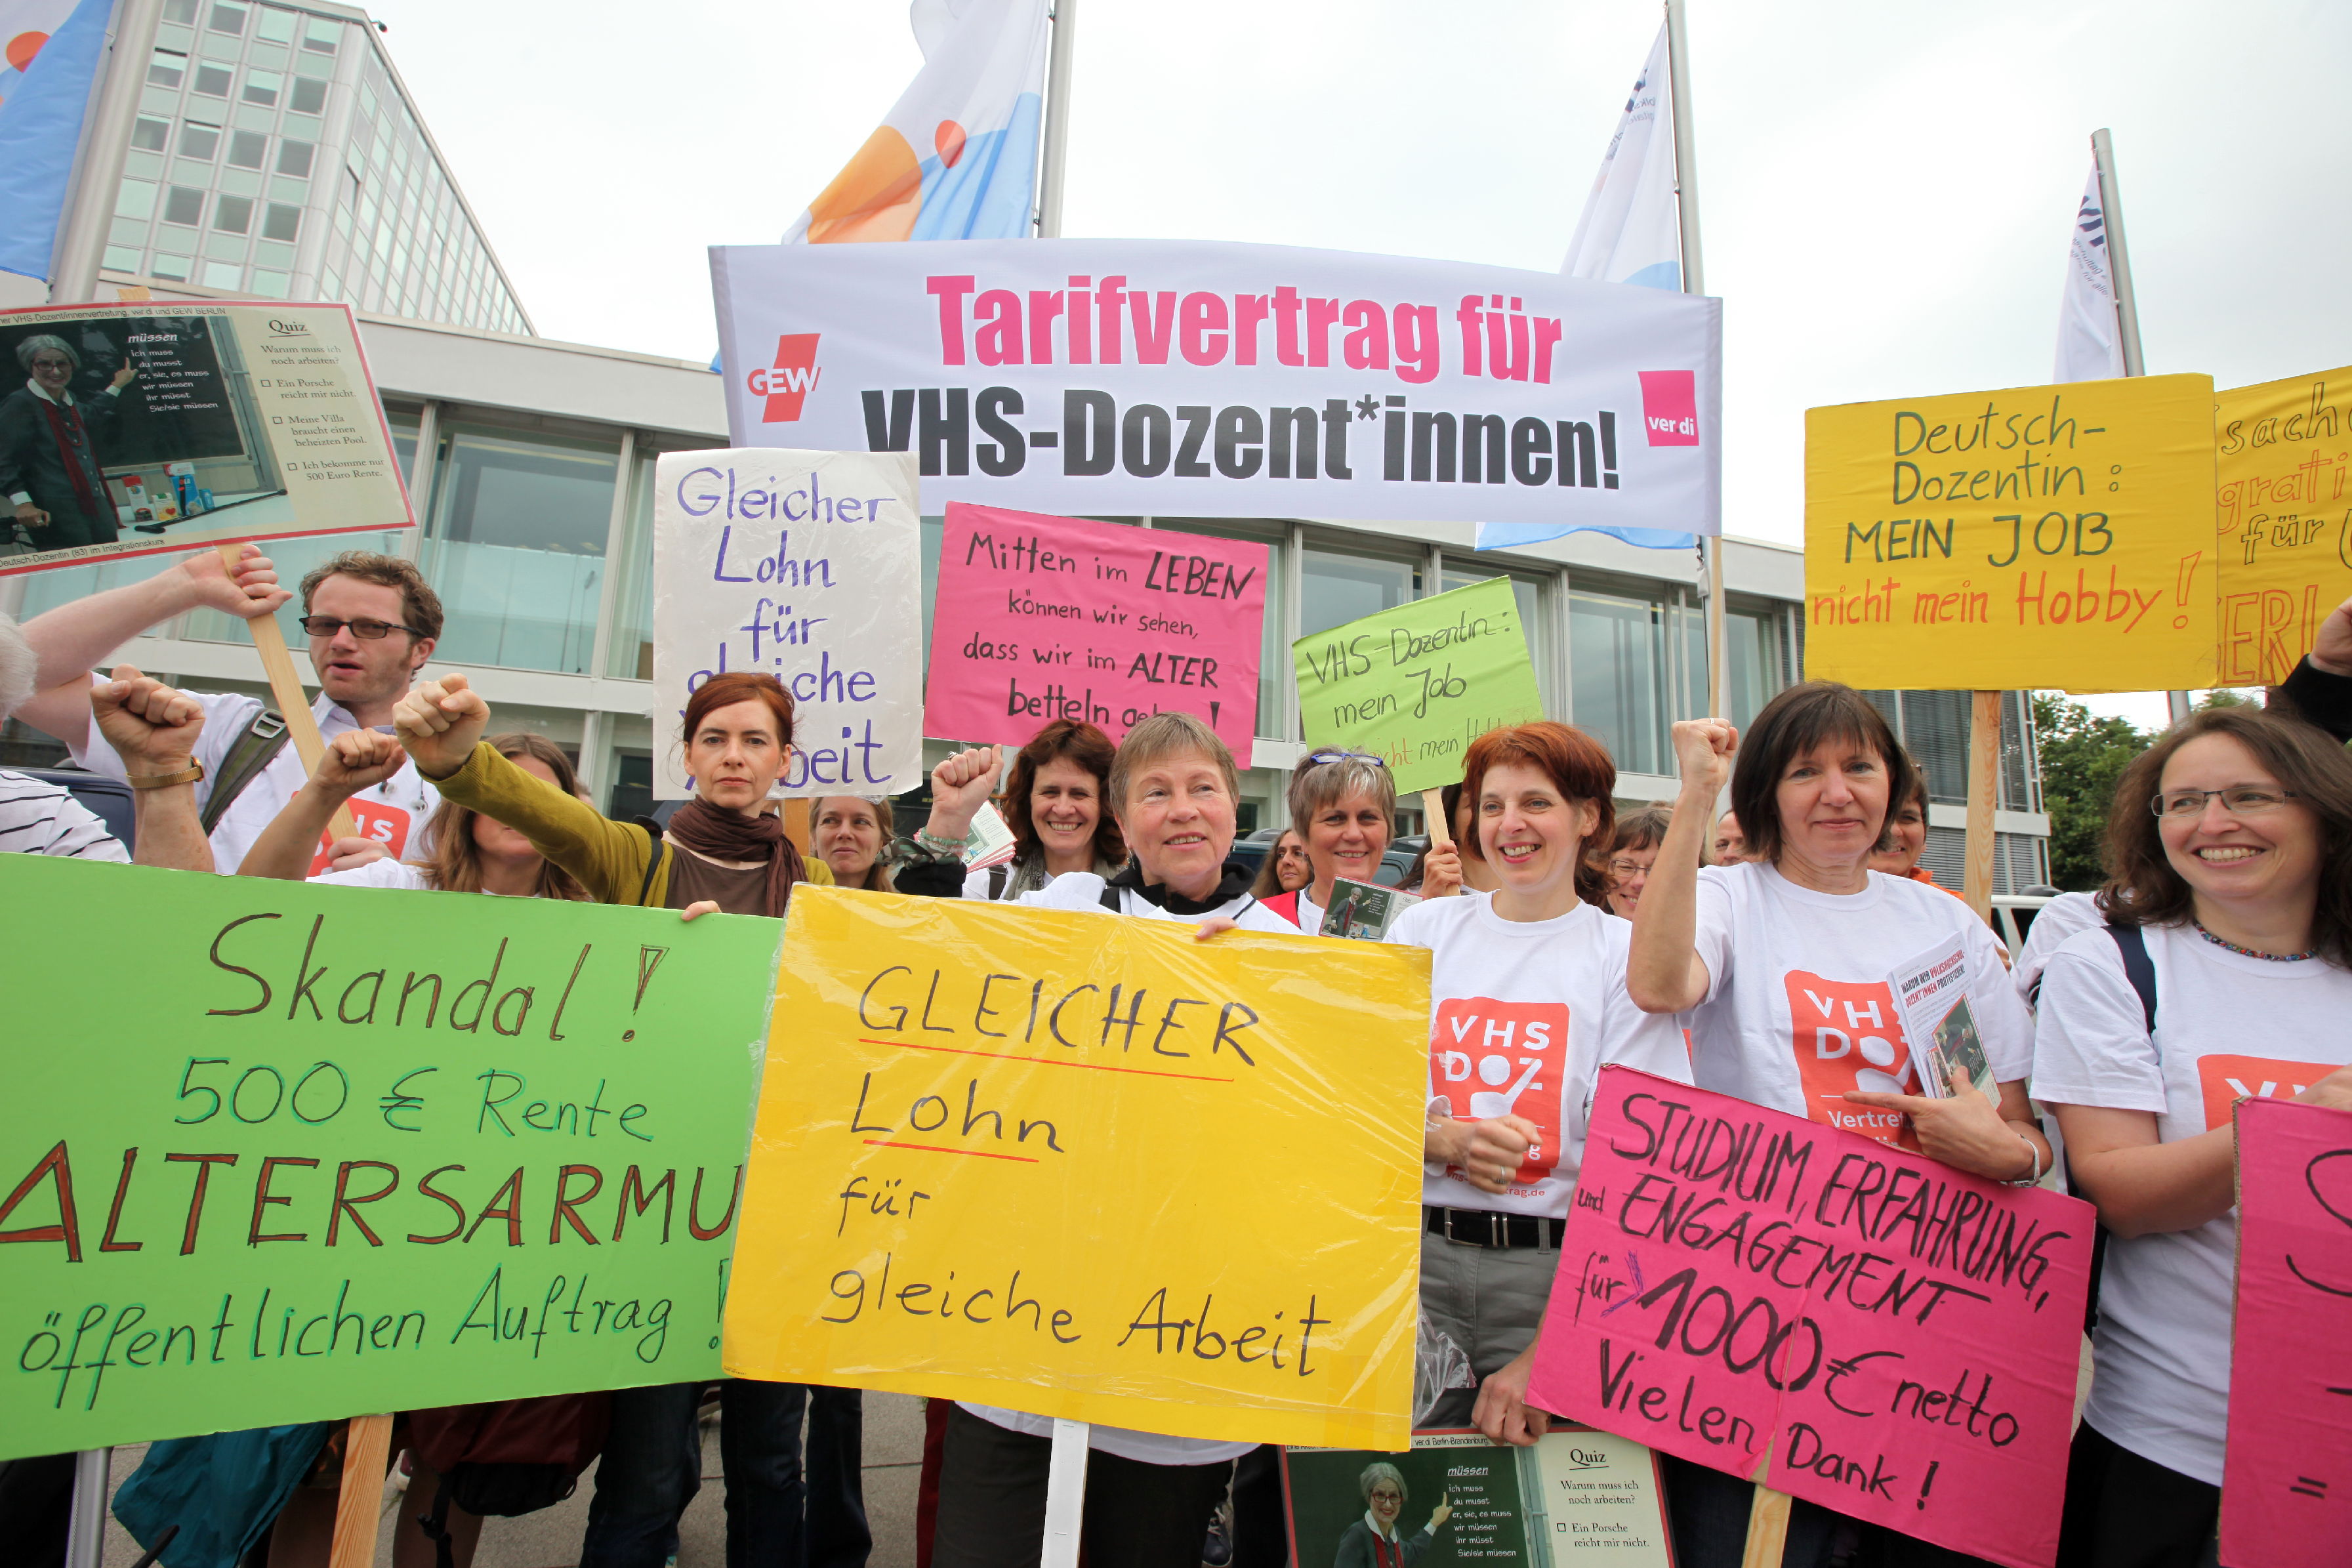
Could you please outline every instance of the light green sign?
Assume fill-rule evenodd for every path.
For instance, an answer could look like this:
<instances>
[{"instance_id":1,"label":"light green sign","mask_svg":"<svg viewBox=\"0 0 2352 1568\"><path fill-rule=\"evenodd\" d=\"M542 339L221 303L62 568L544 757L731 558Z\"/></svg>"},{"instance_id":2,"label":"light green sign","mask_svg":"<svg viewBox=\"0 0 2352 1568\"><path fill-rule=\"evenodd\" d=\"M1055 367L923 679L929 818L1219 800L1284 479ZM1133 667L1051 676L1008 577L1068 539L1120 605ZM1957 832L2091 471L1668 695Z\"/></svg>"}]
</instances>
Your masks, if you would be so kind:
<instances>
[{"instance_id":1,"label":"light green sign","mask_svg":"<svg viewBox=\"0 0 2352 1568\"><path fill-rule=\"evenodd\" d=\"M1400 795L1460 782L1467 745L1486 731L1544 717L1528 648L1509 579L1498 578L1417 601L1297 640L1291 645L1305 740L1308 748L1341 748L1381 755L1391 766Z\"/></svg>"},{"instance_id":2,"label":"light green sign","mask_svg":"<svg viewBox=\"0 0 2352 1568\"><path fill-rule=\"evenodd\" d=\"M0 1142L0 1458L358 1414L719 1376L719 1325L760 1057L764 1051L781 921L486 896L341 889L0 854L0 905L14 912L0 956L6 1090Z\"/></svg>"}]
</instances>

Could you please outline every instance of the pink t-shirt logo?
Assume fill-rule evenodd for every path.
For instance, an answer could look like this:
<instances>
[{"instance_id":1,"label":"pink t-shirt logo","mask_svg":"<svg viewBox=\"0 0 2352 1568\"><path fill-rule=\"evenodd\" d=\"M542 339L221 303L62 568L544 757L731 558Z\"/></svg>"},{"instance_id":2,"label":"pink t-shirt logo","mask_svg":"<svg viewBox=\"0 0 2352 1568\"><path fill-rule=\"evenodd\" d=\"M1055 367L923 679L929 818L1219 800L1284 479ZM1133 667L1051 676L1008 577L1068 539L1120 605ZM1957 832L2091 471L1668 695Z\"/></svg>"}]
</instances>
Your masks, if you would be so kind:
<instances>
[{"instance_id":1,"label":"pink t-shirt logo","mask_svg":"<svg viewBox=\"0 0 2352 1568\"><path fill-rule=\"evenodd\" d=\"M1435 1011L1431 1039L1432 1095L1444 1098L1456 1120L1474 1121L1515 1114L1536 1124L1541 1135L1514 1176L1520 1184L1543 1180L1556 1168L1563 1148L1558 1123L1570 1014L1566 1005L1556 1003L1509 1003L1484 997L1445 999Z\"/></svg>"},{"instance_id":2,"label":"pink t-shirt logo","mask_svg":"<svg viewBox=\"0 0 2352 1568\"><path fill-rule=\"evenodd\" d=\"M1842 1098L1848 1090L1916 1093L1909 1050L1890 986L1883 982L1836 982L1798 969L1784 975L1793 1027L1792 1050L1810 1120L1906 1147L1916 1147L1901 1113L1850 1103Z\"/></svg>"}]
</instances>

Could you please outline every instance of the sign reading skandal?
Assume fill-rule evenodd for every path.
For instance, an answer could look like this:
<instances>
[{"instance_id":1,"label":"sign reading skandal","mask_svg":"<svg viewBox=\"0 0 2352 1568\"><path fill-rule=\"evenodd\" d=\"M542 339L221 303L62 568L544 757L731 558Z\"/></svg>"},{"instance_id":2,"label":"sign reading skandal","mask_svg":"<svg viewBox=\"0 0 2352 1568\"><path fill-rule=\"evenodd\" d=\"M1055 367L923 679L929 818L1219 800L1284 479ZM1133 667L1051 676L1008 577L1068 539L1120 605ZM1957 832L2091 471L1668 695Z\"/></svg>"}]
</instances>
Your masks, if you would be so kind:
<instances>
[{"instance_id":1,"label":"sign reading skandal","mask_svg":"<svg viewBox=\"0 0 2352 1568\"><path fill-rule=\"evenodd\" d=\"M0 574L241 542L413 527L404 485L349 308L341 304L180 301L44 308L0 312L0 369L12 389L0 397Z\"/></svg>"},{"instance_id":2,"label":"sign reading skandal","mask_svg":"<svg viewBox=\"0 0 2352 1568\"><path fill-rule=\"evenodd\" d=\"M1980 689L2055 687L2081 689L2200 689L2213 685L2216 599L2211 383L2204 375L2168 375L1911 398L1808 410L1806 452L1806 671L1864 688Z\"/></svg>"},{"instance_id":3,"label":"sign reading skandal","mask_svg":"<svg viewBox=\"0 0 2352 1568\"><path fill-rule=\"evenodd\" d=\"M1307 249L1191 241L948 241L915 247L720 247L710 251L732 438L739 444L850 447L916 454L929 501L961 500L1047 512L1581 523L1719 531L1720 304L1712 299L1497 268Z\"/></svg>"},{"instance_id":4,"label":"sign reading skandal","mask_svg":"<svg viewBox=\"0 0 2352 1568\"><path fill-rule=\"evenodd\" d=\"M731 1375L920 1394L1202 1439L1403 1447L1410 1431L1428 975L1426 953L1388 945L1231 931L1201 943L1187 924L803 887L792 904L725 1330L724 1362ZM1329 1085L1350 1085L1349 1114L1330 1114Z\"/></svg>"},{"instance_id":5,"label":"sign reading skandal","mask_svg":"<svg viewBox=\"0 0 2352 1568\"><path fill-rule=\"evenodd\" d=\"M779 923L535 900L341 889L0 854L0 905L41 915L16 924L0 954L10 1025L0 1045L10 1090L0 1150L0 1458L444 1404L714 1378L760 1036L773 980ZM122 984L122 932L137 930L140 984Z\"/></svg>"}]
</instances>

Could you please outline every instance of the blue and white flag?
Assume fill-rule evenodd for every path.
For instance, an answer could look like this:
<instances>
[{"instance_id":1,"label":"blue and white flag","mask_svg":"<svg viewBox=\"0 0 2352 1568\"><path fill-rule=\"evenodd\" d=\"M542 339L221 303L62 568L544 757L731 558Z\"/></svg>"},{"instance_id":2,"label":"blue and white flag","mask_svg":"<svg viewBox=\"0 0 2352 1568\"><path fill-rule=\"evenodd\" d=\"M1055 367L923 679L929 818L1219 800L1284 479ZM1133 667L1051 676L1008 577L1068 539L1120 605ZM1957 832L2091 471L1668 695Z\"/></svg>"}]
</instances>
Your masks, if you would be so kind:
<instances>
[{"instance_id":1,"label":"blue and white flag","mask_svg":"<svg viewBox=\"0 0 2352 1568\"><path fill-rule=\"evenodd\" d=\"M0 74L0 269L48 281L59 224L72 190L75 160L94 79L104 56L112 0L79 0L68 14L58 0L0 0L0 47L5 47L7 69Z\"/></svg>"},{"instance_id":2,"label":"blue and white flag","mask_svg":"<svg viewBox=\"0 0 2352 1568\"><path fill-rule=\"evenodd\" d=\"M2126 374L2122 351L2117 304L2112 279L2098 172L2095 163L2072 232L2066 279L2062 300L2053 381L2061 382L2121 378Z\"/></svg>"}]
</instances>

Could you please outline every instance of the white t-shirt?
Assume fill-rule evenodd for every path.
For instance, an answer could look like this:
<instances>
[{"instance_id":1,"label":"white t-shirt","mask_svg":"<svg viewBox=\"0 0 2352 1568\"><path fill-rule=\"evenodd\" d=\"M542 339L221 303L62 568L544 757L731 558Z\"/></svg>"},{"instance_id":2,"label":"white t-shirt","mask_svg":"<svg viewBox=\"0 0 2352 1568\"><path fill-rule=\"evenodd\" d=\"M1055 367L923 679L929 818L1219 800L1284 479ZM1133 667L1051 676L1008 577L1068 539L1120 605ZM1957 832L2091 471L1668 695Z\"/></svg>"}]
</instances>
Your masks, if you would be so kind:
<instances>
[{"instance_id":1,"label":"white t-shirt","mask_svg":"<svg viewBox=\"0 0 2352 1568\"><path fill-rule=\"evenodd\" d=\"M429 846L428 825L440 797L405 756L399 772L383 784L353 796L347 802L362 835L383 845L395 860L422 855ZM308 779L299 755L289 740L226 811L210 836L216 872L235 875L253 843ZM207 805L218 769L233 742L264 704L255 697L232 693L191 693L204 706L205 722L194 751L207 775L196 785L199 812ZM82 745L72 750L76 763L86 768L121 780L128 771L119 755L92 722ZM360 727L351 713L321 694L311 708L325 738Z\"/></svg>"},{"instance_id":2,"label":"white t-shirt","mask_svg":"<svg viewBox=\"0 0 2352 1568\"><path fill-rule=\"evenodd\" d=\"M11 771L0 770L0 852L20 852L121 863L130 862L131 855L102 821L60 785Z\"/></svg>"},{"instance_id":3,"label":"white t-shirt","mask_svg":"<svg viewBox=\"0 0 2352 1568\"><path fill-rule=\"evenodd\" d=\"M2074 934L2106 923L2091 893L2071 892L2059 894L2035 914L2011 974L2020 996L2032 1007L2035 1002L2041 980L2052 955Z\"/></svg>"},{"instance_id":4,"label":"white t-shirt","mask_svg":"<svg viewBox=\"0 0 2352 1568\"><path fill-rule=\"evenodd\" d=\"M1641 1012L1626 991L1631 925L1586 902L1557 919L1520 923L1496 915L1490 893L1469 891L1410 906L1398 919L1387 940L1428 949L1433 953L1429 1094L1460 1121L1515 1113L1535 1122L1543 1132L1504 1195L1472 1186L1453 1165L1424 1164L1424 1205L1565 1217L1572 1199L1600 1066L1612 1061L1688 1083L1689 1058L1675 1017Z\"/></svg>"},{"instance_id":5,"label":"white t-shirt","mask_svg":"<svg viewBox=\"0 0 2352 1568\"><path fill-rule=\"evenodd\" d=\"M1231 1461L1255 1447L1255 1444L1188 1438L1097 1425L1090 1428L1089 1447L1138 1462L1167 1466L1196 1466ZM1132 889L1120 890L1121 912L1139 918L1196 923L1220 914L1233 919L1241 929L1297 935L1297 929L1270 912L1247 892L1193 916L1172 914L1152 904ZM1047 888L1021 895L1014 902L1028 907L1109 912L1100 902L1107 880L1096 872L1065 872ZM1051 1417L961 1401L961 1408L1002 1427L1036 1436L1051 1437L1054 1423Z\"/></svg>"},{"instance_id":6,"label":"white t-shirt","mask_svg":"<svg viewBox=\"0 0 2352 1568\"><path fill-rule=\"evenodd\" d=\"M2205 941L2193 927L2142 927L2156 981L2157 1026L2153 1039L2113 938L2103 930L2077 933L2050 959L2039 999L2033 1091L2043 1102L2154 1112L2160 1142L2171 1142L2230 1124L2231 1103L2242 1095L2293 1098L2331 1069L2352 1063L2352 973L2318 959L2284 963L2242 956ZM2116 1444L2168 1468L2215 1486L2222 1482L2237 1225L2235 1209L2190 1230L2109 1240L2101 1283L2095 1379L2084 1418Z\"/></svg>"},{"instance_id":7,"label":"white t-shirt","mask_svg":"<svg viewBox=\"0 0 2352 1568\"><path fill-rule=\"evenodd\" d=\"M422 868L393 859L380 859L349 870L325 872L306 879L311 883L351 887L361 887L403 890L434 890Z\"/></svg>"},{"instance_id":8,"label":"white t-shirt","mask_svg":"<svg viewBox=\"0 0 2352 1568\"><path fill-rule=\"evenodd\" d=\"M1890 980L1892 971L1954 935L1960 936L1969 971L1968 996L1990 1067L2001 1083L2027 1078L2032 1064L2032 1026L1990 929L1961 900L1937 888L1873 871L1859 894L1825 894L1793 884L1767 863L1745 862L1698 871L1695 948L1709 972L1706 998L1688 1016L1696 1086L1892 1142L1904 1132L1899 1114L1849 1103L1841 1097L1850 1089L1922 1093Z\"/></svg>"}]
</instances>

